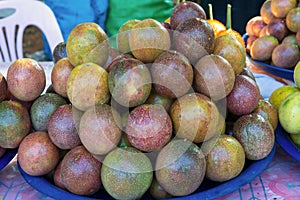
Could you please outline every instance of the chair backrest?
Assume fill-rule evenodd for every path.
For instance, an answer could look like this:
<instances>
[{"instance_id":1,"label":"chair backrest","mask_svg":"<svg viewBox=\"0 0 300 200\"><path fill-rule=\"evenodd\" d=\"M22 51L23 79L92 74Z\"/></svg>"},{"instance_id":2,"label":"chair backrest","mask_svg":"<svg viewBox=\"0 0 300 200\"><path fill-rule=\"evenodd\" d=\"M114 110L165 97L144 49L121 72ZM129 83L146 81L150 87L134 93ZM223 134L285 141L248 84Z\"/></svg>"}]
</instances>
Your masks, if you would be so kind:
<instances>
[{"instance_id":1,"label":"chair backrest","mask_svg":"<svg viewBox=\"0 0 300 200\"><path fill-rule=\"evenodd\" d=\"M46 38L52 52L57 44L64 41L59 25L54 14L50 8L45 4L37 0L0 0L0 11L5 9L14 10L12 14L4 18L0 18L0 61L5 62L10 62L20 58L24 58L22 44L24 31L28 25L33 25L39 28L44 34Z\"/></svg>"}]
</instances>

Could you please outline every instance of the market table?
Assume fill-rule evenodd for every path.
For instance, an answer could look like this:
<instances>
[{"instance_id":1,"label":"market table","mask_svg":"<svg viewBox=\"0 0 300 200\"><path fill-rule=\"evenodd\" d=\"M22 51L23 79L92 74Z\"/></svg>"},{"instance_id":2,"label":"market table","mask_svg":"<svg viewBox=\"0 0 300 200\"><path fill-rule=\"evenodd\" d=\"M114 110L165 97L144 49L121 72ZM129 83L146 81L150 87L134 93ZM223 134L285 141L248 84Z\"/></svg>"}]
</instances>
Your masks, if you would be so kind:
<instances>
[{"instance_id":1,"label":"market table","mask_svg":"<svg viewBox=\"0 0 300 200\"><path fill-rule=\"evenodd\" d=\"M217 199L248 199L275 199L279 200L288 199L299 199L300 193L300 163L298 162L289 155L278 145L276 147L276 153L273 160L265 171L249 183L235 191ZM32 200L43 199L45 200L52 199L44 194L40 193L29 185L23 178L18 170L16 159L16 156L0 173L0 200L7 200L17 199ZM255 74L256 80L260 88L262 96L267 99L275 88L282 86L284 84L277 79L261 73L258 69ZM51 62L41 62L45 69L47 75L47 79L50 80L50 72L53 65ZM6 71L9 64L7 63L0 63L0 72L6 76ZM48 80L47 86L50 84Z\"/></svg>"}]
</instances>

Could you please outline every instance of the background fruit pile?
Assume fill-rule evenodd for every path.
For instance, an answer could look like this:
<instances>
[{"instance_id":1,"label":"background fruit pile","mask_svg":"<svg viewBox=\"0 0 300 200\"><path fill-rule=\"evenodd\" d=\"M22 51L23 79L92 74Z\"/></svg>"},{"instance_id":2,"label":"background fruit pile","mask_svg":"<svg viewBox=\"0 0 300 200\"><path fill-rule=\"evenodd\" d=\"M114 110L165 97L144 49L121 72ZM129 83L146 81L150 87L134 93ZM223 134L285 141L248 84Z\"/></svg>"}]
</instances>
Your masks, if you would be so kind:
<instances>
[{"instance_id":1,"label":"background fruit pile","mask_svg":"<svg viewBox=\"0 0 300 200\"><path fill-rule=\"evenodd\" d=\"M300 5L297 0L266 0L263 4L260 10L260 16L256 16L250 19L246 26L246 32L249 37L247 40L247 49L253 59L265 62L278 67L283 68L293 69L296 65L300 58Z\"/></svg>"},{"instance_id":2,"label":"background fruit pile","mask_svg":"<svg viewBox=\"0 0 300 200\"><path fill-rule=\"evenodd\" d=\"M218 182L227 181L239 175L248 161L254 161L266 158L274 146L274 133L278 120L277 110L267 101L262 98L252 73L246 67L246 54L244 45L232 34L232 30L218 36L206 18L206 14L199 5L191 2L181 2L174 9L170 18L170 23L147 19L141 20L131 19L121 27L116 40L118 48L112 48L106 34L99 25L87 22L77 25L71 32L66 43L58 44L53 53L55 63L51 73L51 85L44 94L46 80L45 71L39 62L27 58L19 59L10 65L6 77L1 76L0 83L1 96L0 111L0 149L18 148L18 161L22 169L28 174L34 176L44 176L56 186L72 193L87 196L95 194L101 187L112 197L118 199L138 199L148 191L155 198L167 198L173 196L184 196L193 193L207 179Z\"/></svg>"},{"instance_id":3,"label":"background fruit pile","mask_svg":"<svg viewBox=\"0 0 300 200\"><path fill-rule=\"evenodd\" d=\"M300 89L299 91L300 81L300 63L299 61L295 68L294 73L294 79L295 85L285 85L281 87L278 88L272 92L269 100L272 105L277 109L280 123L283 128L290 137L292 142L298 147L300 147L300 134L299 123L298 123L300 112L299 105Z\"/></svg>"}]
</instances>

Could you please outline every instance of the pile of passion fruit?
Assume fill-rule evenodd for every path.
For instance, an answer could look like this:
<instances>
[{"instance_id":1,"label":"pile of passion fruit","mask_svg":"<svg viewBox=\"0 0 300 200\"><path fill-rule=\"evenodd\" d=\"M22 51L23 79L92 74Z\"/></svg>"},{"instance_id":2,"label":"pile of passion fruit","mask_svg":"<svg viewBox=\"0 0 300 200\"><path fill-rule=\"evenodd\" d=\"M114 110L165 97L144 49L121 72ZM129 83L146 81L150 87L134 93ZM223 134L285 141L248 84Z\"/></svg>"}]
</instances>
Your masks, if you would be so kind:
<instances>
[{"instance_id":1,"label":"pile of passion fruit","mask_svg":"<svg viewBox=\"0 0 300 200\"><path fill-rule=\"evenodd\" d=\"M247 69L245 46L232 34L232 30L223 30L229 33L217 36L212 24L218 20L208 20L202 7L192 2L181 2L175 6L169 22L159 22L151 18L142 20L132 19L123 24L116 38L117 47L112 47L108 37L98 24L87 22L77 25L71 32L66 42L57 45L53 53L54 64L51 74L51 86L46 88L46 79L44 67L36 61L28 58L18 59L9 66L6 77L1 76L0 131L0 149L18 148L18 162L23 171L32 176L44 176L56 186L74 194L89 196L103 189L114 199L139 199L147 192L157 199L189 195L196 191L207 179L218 182L224 182L238 176L244 168L247 161L257 161L268 156L274 145L274 130L278 122L276 110L268 101L262 98L253 74Z\"/></svg>"}]
</instances>

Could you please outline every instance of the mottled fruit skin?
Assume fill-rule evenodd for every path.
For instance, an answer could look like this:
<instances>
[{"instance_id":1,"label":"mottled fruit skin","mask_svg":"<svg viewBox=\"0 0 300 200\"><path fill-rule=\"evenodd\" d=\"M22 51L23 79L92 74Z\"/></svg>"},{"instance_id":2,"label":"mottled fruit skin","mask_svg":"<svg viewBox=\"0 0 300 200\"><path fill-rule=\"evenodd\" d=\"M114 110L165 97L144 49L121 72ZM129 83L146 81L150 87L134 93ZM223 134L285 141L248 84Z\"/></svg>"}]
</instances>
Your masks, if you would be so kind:
<instances>
[{"instance_id":1,"label":"mottled fruit skin","mask_svg":"<svg viewBox=\"0 0 300 200\"><path fill-rule=\"evenodd\" d=\"M276 108L277 112L280 106L280 105L284 100L286 98L291 94L295 92L299 92L300 91L298 87L293 85L284 85L280 87L279 87L272 92L269 98L269 102ZM295 72L297 71L295 68Z\"/></svg>"},{"instance_id":2,"label":"mottled fruit skin","mask_svg":"<svg viewBox=\"0 0 300 200\"><path fill-rule=\"evenodd\" d=\"M65 58L67 57L66 44L66 42L61 42L57 44L54 49L52 53L52 56L54 64L58 62L60 59Z\"/></svg>"},{"instance_id":3,"label":"mottled fruit skin","mask_svg":"<svg viewBox=\"0 0 300 200\"><path fill-rule=\"evenodd\" d=\"M294 8L297 7L297 0L272 0L271 3L271 11L273 15L277 18L285 18L289 11Z\"/></svg>"},{"instance_id":4,"label":"mottled fruit skin","mask_svg":"<svg viewBox=\"0 0 300 200\"><path fill-rule=\"evenodd\" d=\"M65 188L71 192L75 194L82 195L91 195L95 193L100 189L101 183L100 173L102 164L97 159L93 157L93 155L84 148L85 147L81 145L72 149L66 154L61 162L61 180Z\"/></svg>"},{"instance_id":5,"label":"mottled fruit skin","mask_svg":"<svg viewBox=\"0 0 300 200\"><path fill-rule=\"evenodd\" d=\"M146 104L158 104L163 106L168 113L169 113L170 109L171 106L174 101L174 99L168 98L159 94L153 89L152 89L150 94L145 103Z\"/></svg>"},{"instance_id":6,"label":"mottled fruit skin","mask_svg":"<svg viewBox=\"0 0 300 200\"><path fill-rule=\"evenodd\" d=\"M177 136L181 138L185 138L196 143L202 142L209 139L217 133L219 117L219 112L216 106L208 97L203 95L199 93L190 93L192 94L187 94L181 97L174 102L171 107L170 114L173 124L174 132Z\"/></svg>"},{"instance_id":7,"label":"mottled fruit skin","mask_svg":"<svg viewBox=\"0 0 300 200\"><path fill-rule=\"evenodd\" d=\"M233 136L240 142L243 147L245 151L246 158L250 160L259 160L264 158L269 155L274 145L275 139L274 130L272 126L269 121L265 119L260 115L256 113L248 114L242 116L234 123L233 132Z\"/></svg>"},{"instance_id":8,"label":"mottled fruit skin","mask_svg":"<svg viewBox=\"0 0 300 200\"><path fill-rule=\"evenodd\" d=\"M165 191L163 187L159 184L156 178L153 178L153 180L149 189L149 191L151 195L153 198L158 200L159 199L167 199L172 197L172 195L171 195Z\"/></svg>"},{"instance_id":9,"label":"mottled fruit skin","mask_svg":"<svg viewBox=\"0 0 300 200\"><path fill-rule=\"evenodd\" d=\"M240 116L242 115L251 113L257 106L260 98L260 91L255 81L249 77L248 77L244 75L237 75L235 79L235 83L233 88L232 90L226 98L228 111L235 115Z\"/></svg>"},{"instance_id":10,"label":"mottled fruit skin","mask_svg":"<svg viewBox=\"0 0 300 200\"><path fill-rule=\"evenodd\" d=\"M125 55L123 54L117 49L113 47L110 47L109 51L109 55L105 64L103 68L108 72L109 72L108 70L108 66L111 64L114 59L122 55Z\"/></svg>"},{"instance_id":11,"label":"mottled fruit skin","mask_svg":"<svg viewBox=\"0 0 300 200\"><path fill-rule=\"evenodd\" d=\"M291 34L290 34L283 39L282 42L282 43L295 44L297 45L296 36L297 35L293 33Z\"/></svg>"},{"instance_id":12,"label":"mottled fruit skin","mask_svg":"<svg viewBox=\"0 0 300 200\"><path fill-rule=\"evenodd\" d=\"M157 58L155 60L150 69L155 89L157 93L172 99L182 96L188 92L191 88L193 82L194 74L192 66L187 58L182 53L175 51L171 50L163 53Z\"/></svg>"},{"instance_id":13,"label":"mottled fruit skin","mask_svg":"<svg viewBox=\"0 0 300 200\"><path fill-rule=\"evenodd\" d=\"M284 37L288 35L289 32L286 26L286 22L282 19L274 18L266 27L266 35L271 35L275 37L280 41L282 41Z\"/></svg>"},{"instance_id":14,"label":"mottled fruit skin","mask_svg":"<svg viewBox=\"0 0 300 200\"><path fill-rule=\"evenodd\" d=\"M67 97L67 80L70 74L74 67L71 63L70 63L68 58L63 58L58 61L55 64L51 72L51 83L53 88L56 93L64 97Z\"/></svg>"},{"instance_id":15,"label":"mottled fruit skin","mask_svg":"<svg viewBox=\"0 0 300 200\"><path fill-rule=\"evenodd\" d=\"M149 188L151 184L153 177L153 170L152 165L149 159L145 154L138 150L132 147L126 147L124 148L117 148L112 151L105 157L101 170L101 178L103 185L105 189L113 198L118 199L138 199L142 197Z\"/></svg>"},{"instance_id":16,"label":"mottled fruit skin","mask_svg":"<svg viewBox=\"0 0 300 200\"><path fill-rule=\"evenodd\" d=\"M54 93L45 93L36 99L33 103L30 110L30 116L33 127L36 131L47 131L48 129L49 120L52 114L58 107L67 103L65 99L59 95Z\"/></svg>"},{"instance_id":17,"label":"mottled fruit skin","mask_svg":"<svg viewBox=\"0 0 300 200\"><path fill-rule=\"evenodd\" d=\"M155 165L155 176L159 184L163 187L165 191L172 195L177 196L182 196L187 195L192 193L199 187L203 180L205 175L206 167L206 162L205 157L201 150L198 146L188 140L180 139L173 140L160 151L157 157Z\"/></svg>"},{"instance_id":18,"label":"mottled fruit skin","mask_svg":"<svg viewBox=\"0 0 300 200\"><path fill-rule=\"evenodd\" d=\"M215 44L215 37L214 32L210 24L203 19L197 18L190 18L179 24L179 25L176 29L173 34L173 38L174 48L178 51L184 54L190 61L192 65L196 63L199 59L205 55L210 54L213 52ZM197 49L197 51L194 50Z\"/></svg>"},{"instance_id":19,"label":"mottled fruit skin","mask_svg":"<svg viewBox=\"0 0 300 200\"><path fill-rule=\"evenodd\" d=\"M242 146L237 139L232 136L224 134L222 134L209 140L203 143L201 148L206 158L207 167L206 170L206 177L211 180L219 182L223 182L232 179L237 176L241 173L244 167L245 163L245 152Z\"/></svg>"},{"instance_id":20,"label":"mottled fruit skin","mask_svg":"<svg viewBox=\"0 0 300 200\"><path fill-rule=\"evenodd\" d=\"M145 63L149 63L152 62L163 52L170 49L171 45L171 41L169 33L167 29L159 22L153 19L149 18L141 21L132 27L129 38L129 44L131 52L135 58Z\"/></svg>"},{"instance_id":21,"label":"mottled fruit skin","mask_svg":"<svg viewBox=\"0 0 300 200\"><path fill-rule=\"evenodd\" d=\"M119 113L112 107L106 104L101 104L89 109L84 113L80 121L79 136L81 141L88 151L95 155L102 155L106 154L117 146L120 140L122 135L121 128L121 118Z\"/></svg>"},{"instance_id":22,"label":"mottled fruit skin","mask_svg":"<svg viewBox=\"0 0 300 200\"><path fill-rule=\"evenodd\" d=\"M296 8L291 9L288 13L286 17L286 25L289 30L295 33L299 30L300 30L300 7L296 7Z\"/></svg>"},{"instance_id":23,"label":"mottled fruit skin","mask_svg":"<svg viewBox=\"0 0 300 200\"><path fill-rule=\"evenodd\" d=\"M260 99L258 103L258 105L253 112L254 113L256 113L260 115L270 122L274 130L277 128L278 122L278 114L277 110L268 100L264 99Z\"/></svg>"},{"instance_id":24,"label":"mottled fruit skin","mask_svg":"<svg viewBox=\"0 0 300 200\"><path fill-rule=\"evenodd\" d=\"M195 66L195 72L194 87L196 91L208 96L214 100L219 100L225 97L230 93L233 88L235 79L235 74L233 69L230 63L224 58L218 55L206 55L197 62Z\"/></svg>"},{"instance_id":25,"label":"mottled fruit skin","mask_svg":"<svg viewBox=\"0 0 300 200\"><path fill-rule=\"evenodd\" d=\"M7 90L7 82L5 78L2 74L1 72L0 75L0 102L4 100L6 98Z\"/></svg>"},{"instance_id":26,"label":"mottled fruit skin","mask_svg":"<svg viewBox=\"0 0 300 200\"><path fill-rule=\"evenodd\" d=\"M175 30L179 24L187 19L193 18L197 18L206 19L206 14L203 8L198 4L194 2L188 1L184 2L181 2L174 7L171 14L170 19L170 25L173 30Z\"/></svg>"},{"instance_id":27,"label":"mottled fruit skin","mask_svg":"<svg viewBox=\"0 0 300 200\"><path fill-rule=\"evenodd\" d=\"M52 142L46 132L32 132L25 137L20 144L18 151L18 161L22 169L28 174L34 176L41 176L49 173L55 168L59 161L59 150Z\"/></svg>"},{"instance_id":28,"label":"mottled fruit skin","mask_svg":"<svg viewBox=\"0 0 300 200\"><path fill-rule=\"evenodd\" d=\"M300 51L297 45L293 44L281 44L274 48L274 49L272 53L272 61L273 65L274 65L281 68L294 68L300 59ZM285 59L282 59L283 58Z\"/></svg>"},{"instance_id":29,"label":"mottled fruit skin","mask_svg":"<svg viewBox=\"0 0 300 200\"><path fill-rule=\"evenodd\" d=\"M45 72L41 64L34 60L29 58L22 58L13 62L9 67L7 73L7 81L8 89L12 94L14 96L19 99L23 101L31 101L37 98L42 93L45 88L46 82L46 77Z\"/></svg>"},{"instance_id":30,"label":"mottled fruit skin","mask_svg":"<svg viewBox=\"0 0 300 200\"><path fill-rule=\"evenodd\" d=\"M267 35L266 29L267 31L267 26L266 26L264 27L263 28L260 32L259 37L261 37Z\"/></svg>"},{"instance_id":31,"label":"mottled fruit skin","mask_svg":"<svg viewBox=\"0 0 300 200\"><path fill-rule=\"evenodd\" d=\"M122 59L125 58L133 58L133 57L132 55L127 53L128 54L121 54L112 59L110 63L108 64L106 68L105 68L108 73L109 73L112 67L118 62Z\"/></svg>"},{"instance_id":32,"label":"mottled fruit skin","mask_svg":"<svg viewBox=\"0 0 300 200\"><path fill-rule=\"evenodd\" d=\"M142 20L135 19L131 19L127 21L119 28L116 40L117 44L117 46L120 52L126 54L124 53L129 53L131 52L129 42L130 32L133 27L139 22Z\"/></svg>"},{"instance_id":33,"label":"mottled fruit skin","mask_svg":"<svg viewBox=\"0 0 300 200\"><path fill-rule=\"evenodd\" d=\"M236 75L240 73L246 65L246 57L245 48L236 38L231 35L223 35L218 37L217 37L215 41L215 47L213 51L213 53L219 55L223 57L230 63L233 68Z\"/></svg>"},{"instance_id":34,"label":"mottled fruit skin","mask_svg":"<svg viewBox=\"0 0 300 200\"><path fill-rule=\"evenodd\" d=\"M67 149L71 149L81 144L81 142L78 133L78 125L80 120L81 114L80 112L73 111L74 108L70 104L66 104L58 107L51 115L49 119L48 126L48 133L51 140L55 145L61 149L65 150Z\"/></svg>"},{"instance_id":35,"label":"mottled fruit skin","mask_svg":"<svg viewBox=\"0 0 300 200\"><path fill-rule=\"evenodd\" d=\"M53 178L54 185L62 189L66 189L65 188L62 181L61 174L61 163L60 161L55 169L54 173Z\"/></svg>"},{"instance_id":36,"label":"mottled fruit skin","mask_svg":"<svg viewBox=\"0 0 300 200\"><path fill-rule=\"evenodd\" d=\"M251 58L256 60L263 61L267 61L271 59L272 53L275 47L279 45L279 42L277 38L273 36L269 35L268 35L257 38L251 45L250 52Z\"/></svg>"},{"instance_id":37,"label":"mottled fruit skin","mask_svg":"<svg viewBox=\"0 0 300 200\"><path fill-rule=\"evenodd\" d=\"M66 47L67 55L72 65L76 67L77 66L84 63L90 63L88 62L94 63L103 67L108 57L109 53L110 44L107 36L103 29L97 24L92 22L84 22L79 24L72 29L70 33L66 42Z\"/></svg>"},{"instance_id":38,"label":"mottled fruit skin","mask_svg":"<svg viewBox=\"0 0 300 200\"><path fill-rule=\"evenodd\" d=\"M116 62L112 67L108 75L108 80L109 90L112 96L116 102L125 107L134 107L143 104L147 99L151 91L152 85L151 73L145 64L138 60L134 58L123 58Z\"/></svg>"},{"instance_id":39,"label":"mottled fruit skin","mask_svg":"<svg viewBox=\"0 0 300 200\"><path fill-rule=\"evenodd\" d=\"M160 149L168 142L171 137L172 133L172 122L170 117L164 108L160 105L144 104L137 107L132 111L130 113L127 120L126 129L127 137L132 146L142 151L148 152L155 151Z\"/></svg>"},{"instance_id":40,"label":"mottled fruit skin","mask_svg":"<svg viewBox=\"0 0 300 200\"><path fill-rule=\"evenodd\" d=\"M296 91L292 93L285 98L280 105L278 110L279 116L279 120L281 125L284 129L287 132L291 134L300 134L300 123L298 123L299 119L300 107L299 101L300 103L300 92L298 91Z\"/></svg>"},{"instance_id":41,"label":"mottled fruit skin","mask_svg":"<svg viewBox=\"0 0 300 200\"><path fill-rule=\"evenodd\" d=\"M91 107L92 107L98 104L103 104L109 102L110 96L108 85L108 74L105 69L98 65L93 63L84 63L74 68L71 72L67 81L67 95L73 106L82 111L84 111Z\"/></svg>"},{"instance_id":42,"label":"mottled fruit skin","mask_svg":"<svg viewBox=\"0 0 300 200\"><path fill-rule=\"evenodd\" d=\"M259 35L261 31L266 25L263 20L263 17L261 16L256 16L252 17L247 23L246 26L245 30L246 28L246 33L250 36L260 37L259 36Z\"/></svg>"},{"instance_id":43,"label":"mottled fruit skin","mask_svg":"<svg viewBox=\"0 0 300 200\"><path fill-rule=\"evenodd\" d=\"M249 55L250 54L250 50L252 45L254 42L258 37L254 36L249 36L246 42L246 51Z\"/></svg>"},{"instance_id":44,"label":"mottled fruit skin","mask_svg":"<svg viewBox=\"0 0 300 200\"><path fill-rule=\"evenodd\" d=\"M0 146L3 148L14 148L18 147L23 138L30 132L31 126L30 117L28 112L25 107L24 107L19 103L15 101L2 101L0 104Z\"/></svg>"},{"instance_id":45,"label":"mottled fruit skin","mask_svg":"<svg viewBox=\"0 0 300 200\"><path fill-rule=\"evenodd\" d=\"M260 16L261 16L264 23L267 24L273 19L276 17L272 14L271 7L271 0L266 0L262 5L260 9Z\"/></svg>"}]
</instances>

